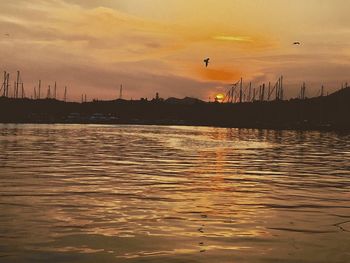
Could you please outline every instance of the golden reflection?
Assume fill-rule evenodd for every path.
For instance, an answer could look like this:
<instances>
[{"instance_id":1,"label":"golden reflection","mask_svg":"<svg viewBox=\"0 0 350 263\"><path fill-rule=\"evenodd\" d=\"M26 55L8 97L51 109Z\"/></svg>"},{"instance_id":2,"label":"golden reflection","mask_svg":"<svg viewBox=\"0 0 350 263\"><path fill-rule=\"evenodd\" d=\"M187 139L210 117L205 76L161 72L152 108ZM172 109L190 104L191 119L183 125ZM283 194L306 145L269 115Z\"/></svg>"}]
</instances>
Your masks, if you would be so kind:
<instances>
[{"instance_id":1,"label":"golden reflection","mask_svg":"<svg viewBox=\"0 0 350 263\"><path fill-rule=\"evenodd\" d=\"M235 161L230 158L237 151L242 152L248 146L243 140L237 141L232 137L233 129L224 129L208 128L200 136L199 140L208 147L202 147L198 149L190 150L194 155L198 155L198 158L194 159L188 174L192 174L191 189L202 189L201 192L192 192L186 193L187 198L195 201L188 209L178 208L179 211L188 210L196 211L199 215L204 216L200 221L203 225L204 236L209 237L222 237L243 236L258 237L270 235L262 229L250 228L240 229L241 225L250 226L252 222L271 217L275 213L256 209L252 205L251 209L243 206L246 204L257 204L261 202L266 195L255 190L256 184L254 183L244 182L246 167L232 169L231 163ZM214 218L217 220L231 218L221 227L215 225L215 231L206 230L213 224L206 218ZM254 146L263 146L257 144ZM233 182L237 179L237 183ZM232 178L232 183L229 183ZM199 237L202 234L198 233Z\"/></svg>"},{"instance_id":2,"label":"golden reflection","mask_svg":"<svg viewBox=\"0 0 350 263\"><path fill-rule=\"evenodd\" d=\"M348 236L335 233L348 230L348 223L343 223L348 209L348 189L350 182L347 178L348 136L344 135L345 140L331 133L321 139L308 132L301 134L289 131L281 132L203 127L119 126L54 126L29 126L9 127L0 135L3 164L1 171L1 188L2 227L6 229L0 239L7 254L14 251L20 255L23 251L37 255L48 252L54 256L59 255L92 254L98 258L108 256L118 259L131 257L174 258L178 255L190 258L202 252L204 256L213 255L220 259L231 259L232 253L251 255L284 255L295 251L296 244L302 253L318 252L322 254L325 246L330 253L339 252L339 242L348 244ZM318 240L321 232L327 242ZM319 244L320 251L314 245L310 248L307 244ZM16 133L16 139L6 136ZM297 148L300 156L294 156Z\"/></svg>"}]
</instances>

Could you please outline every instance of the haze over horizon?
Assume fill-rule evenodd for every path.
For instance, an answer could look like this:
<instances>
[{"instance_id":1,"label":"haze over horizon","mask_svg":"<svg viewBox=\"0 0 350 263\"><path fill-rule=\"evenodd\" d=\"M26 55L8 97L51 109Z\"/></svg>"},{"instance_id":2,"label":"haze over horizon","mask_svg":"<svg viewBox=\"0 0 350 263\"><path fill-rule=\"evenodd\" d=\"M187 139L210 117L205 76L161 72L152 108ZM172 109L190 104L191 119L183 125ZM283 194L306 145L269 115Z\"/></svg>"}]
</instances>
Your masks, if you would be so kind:
<instances>
[{"instance_id":1,"label":"haze over horizon","mask_svg":"<svg viewBox=\"0 0 350 263\"><path fill-rule=\"evenodd\" d=\"M12 84L16 70L20 70L28 95L40 78L43 82L43 90L57 80L59 91L58 96L62 97L64 85L69 86L69 100L79 100L82 93L87 94L88 98L111 99L118 97L120 84L124 85L124 97L138 99L142 97L152 98L158 91L162 97L180 97L191 96L206 100L227 89L229 84L243 77L246 83L251 81L256 85L275 80L283 74L285 78L286 95L295 97L303 81L307 83L309 96L314 96L323 84L327 91L333 91L346 81L350 71L350 25L347 12L350 8L350 2L345 0L311 0L307 1L267 0L219 0L114 0L17 0L0 3L0 49L1 69L12 73ZM202 60L210 56L210 64L206 69ZM296 41L301 41L300 47L292 44Z\"/></svg>"}]
</instances>

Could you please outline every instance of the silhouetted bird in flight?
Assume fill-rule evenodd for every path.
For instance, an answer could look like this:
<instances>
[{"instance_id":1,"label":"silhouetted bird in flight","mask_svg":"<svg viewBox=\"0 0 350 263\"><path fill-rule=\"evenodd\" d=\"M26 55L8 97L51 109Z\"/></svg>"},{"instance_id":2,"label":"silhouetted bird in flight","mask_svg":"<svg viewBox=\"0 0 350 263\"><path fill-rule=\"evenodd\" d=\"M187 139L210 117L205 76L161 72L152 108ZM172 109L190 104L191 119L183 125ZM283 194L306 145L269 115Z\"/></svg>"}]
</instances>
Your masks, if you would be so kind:
<instances>
[{"instance_id":1,"label":"silhouetted bird in flight","mask_svg":"<svg viewBox=\"0 0 350 263\"><path fill-rule=\"evenodd\" d=\"M298 42L294 42L293 45L301 45L301 43L297 41Z\"/></svg>"},{"instance_id":2,"label":"silhouetted bird in flight","mask_svg":"<svg viewBox=\"0 0 350 263\"><path fill-rule=\"evenodd\" d=\"M208 67L209 61L211 59L208 58L204 60L205 66Z\"/></svg>"},{"instance_id":3,"label":"silhouetted bird in flight","mask_svg":"<svg viewBox=\"0 0 350 263\"><path fill-rule=\"evenodd\" d=\"M230 86L235 86L239 84L241 82L239 81L238 81L235 83L230 84Z\"/></svg>"}]
</instances>

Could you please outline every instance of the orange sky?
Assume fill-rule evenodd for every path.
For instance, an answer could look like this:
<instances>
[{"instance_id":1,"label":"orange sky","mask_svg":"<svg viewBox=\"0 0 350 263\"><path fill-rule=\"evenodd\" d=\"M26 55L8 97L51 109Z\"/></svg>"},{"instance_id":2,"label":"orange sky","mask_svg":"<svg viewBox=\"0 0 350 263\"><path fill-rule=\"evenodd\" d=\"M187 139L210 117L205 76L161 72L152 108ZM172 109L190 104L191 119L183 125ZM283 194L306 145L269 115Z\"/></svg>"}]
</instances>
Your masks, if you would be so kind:
<instances>
[{"instance_id":1,"label":"orange sky","mask_svg":"<svg viewBox=\"0 0 350 263\"><path fill-rule=\"evenodd\" d=\"M45 87L58 81L59 96L63 96L63 86L68 85L69 100L79 100L82 93L86 93L88 98L113 99L119 95L119 85L124 84L124 98L153 97L157 91L163 97L174 96L178 97L191 96L206 99L226 90L229 83L235 82L242 76L247 84L251 80L255 86L265 81L274 82L281 73L285 76L287 95L295 97L302 82L307 82L309 95L315 95L323 83L328 91L333 91L346 81L350 71L350 25L347 12L350 8L350 2L346 0L215 0L81 0L18 0L0 2L0 70L7 70L14 74L20 69L27 93L31 93L38 80L42 80ZM202 60L208 56L212 59L206 69ZM302 46L292 46L293 41L302 41Z\"/></svg>"}]
</instances>

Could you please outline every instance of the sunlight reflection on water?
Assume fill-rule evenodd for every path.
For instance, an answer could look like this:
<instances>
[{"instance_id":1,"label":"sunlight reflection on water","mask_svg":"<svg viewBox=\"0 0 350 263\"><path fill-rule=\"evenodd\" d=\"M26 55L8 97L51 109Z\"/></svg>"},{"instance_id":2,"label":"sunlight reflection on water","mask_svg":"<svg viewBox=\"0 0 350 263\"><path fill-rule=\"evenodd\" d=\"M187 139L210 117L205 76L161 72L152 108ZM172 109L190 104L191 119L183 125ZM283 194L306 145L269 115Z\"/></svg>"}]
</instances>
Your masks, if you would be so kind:
<instances>
[{"instance_id":1,"label":"sunlight reflection on water","mask_svg":"<svg viewBox=\"0 0 350 263\"><path fill-rule=\"evenodd\" d=\"M350 135L319 132L278 131L197 127L65 125L0 125L0 262L225 262L350 262L350 191Z\"/></svg>"}]
</instances>

